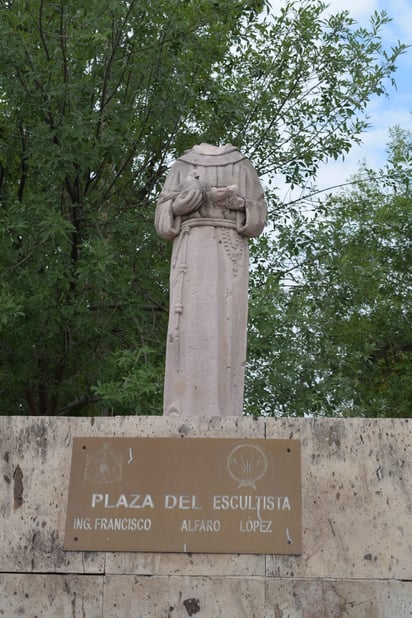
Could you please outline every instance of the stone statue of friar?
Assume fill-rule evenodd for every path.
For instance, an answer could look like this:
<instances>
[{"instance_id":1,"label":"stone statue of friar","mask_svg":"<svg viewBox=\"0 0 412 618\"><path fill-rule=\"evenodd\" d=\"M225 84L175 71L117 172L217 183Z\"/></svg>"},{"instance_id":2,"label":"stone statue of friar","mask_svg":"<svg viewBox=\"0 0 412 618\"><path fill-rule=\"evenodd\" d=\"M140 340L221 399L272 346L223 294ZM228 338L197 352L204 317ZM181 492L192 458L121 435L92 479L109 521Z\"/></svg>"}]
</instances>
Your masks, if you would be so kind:
<instances>
[{"instance_id":1,"label":"stone statue of friar","mask_svg":"<svg viewBox=\"0 0 412 618\"><path fill-rule=\"evenodd\" d=\"M229 144L222 146L202 144L194 147L176 160L170 169L157 204L155 222L157 232L162 238L173 240L170 280L170 302L164 392L164 415L189 416L234 416L243 414L243 396L246 349L248 299L248 237L257 237L264 228L267 212L263 189L256 172L250 161L235 147Z\"/></svg>"}]
</instances>

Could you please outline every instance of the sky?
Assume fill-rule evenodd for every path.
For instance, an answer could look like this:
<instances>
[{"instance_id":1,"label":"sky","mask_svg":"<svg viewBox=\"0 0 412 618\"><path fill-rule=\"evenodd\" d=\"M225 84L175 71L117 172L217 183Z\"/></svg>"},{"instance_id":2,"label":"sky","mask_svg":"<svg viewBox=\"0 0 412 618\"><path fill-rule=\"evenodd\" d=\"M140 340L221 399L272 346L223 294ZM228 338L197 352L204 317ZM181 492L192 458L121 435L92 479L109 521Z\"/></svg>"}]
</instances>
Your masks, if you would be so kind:
<instances>
[{"instance_id":1,"label":"sky","mask_svg":"<svg viewBox=\"0 0 412 618\"><path fill-rule=\"evenodd\" d=\"M327 163L321 167L317 181L318 187L324 189L330 186L337 185L345 182L359 169L359 165L362 160L366 160L368 166L376 170L383 166L386 160L386 145L389 140L389 128L398 125L403 129L412 130L412 46L398 59L396 72L394 76L397 84L396 91L388 81L389 98L377 97L370 102L367 112L369 117L370 129L362 135L362 145L353 147L351 151L346 155L344 161L340 160ZM407 45L412 45L412 0L328 0L329 11L335 12L347 9L360 26L367 25L370 17L375 10L385 10L393 20L382 30L384 47L389 48L396 45L398 41Z\"/></svg>"}]
</instances>

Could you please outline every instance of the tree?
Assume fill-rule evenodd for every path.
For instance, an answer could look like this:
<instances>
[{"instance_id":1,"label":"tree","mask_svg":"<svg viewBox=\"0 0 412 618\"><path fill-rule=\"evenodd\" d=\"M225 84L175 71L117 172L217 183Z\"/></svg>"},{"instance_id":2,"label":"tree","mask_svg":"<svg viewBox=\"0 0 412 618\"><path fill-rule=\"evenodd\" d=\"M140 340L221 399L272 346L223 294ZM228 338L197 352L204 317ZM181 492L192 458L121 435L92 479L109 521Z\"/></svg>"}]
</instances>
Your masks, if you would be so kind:
<instances>
[{"instance_id":1,"label":"tree","mask_svg":"<svg viewBox=\"0 0 412 618\"><path fill-rule=\"evenodd\" d=\"M4 0L0 6L0 248L2 264L0 343L2 414L44 414L159 413L161 409L163 359L167 314L167 278L170 248L155 238L152 221L155 198L168 165L175 156L199 141L234 142L252 157L261 173L284 173L292 183L316 172L318 162L348 150L366 125L365 109L370 96L384 92L386 78L392 75L402 45L388 52L382 48L379 31L388 18L385 14L374 14L370 30L358 29L345 11L326 20L322 2L285 2L278 17L265 16L266 1L249 0L175 2L171 0L91 0L83 5L73 0L47 3L43 0ZM277 206L272 196L274 217Z\"/></svg>"},{"instance_id":2,"label":"tree","mask_svg":"<svg viewBox=\"0 0 412 618\"><path fill-rule=\"evenodd\" d=\"M412 197L410 182L412 167L412 134L395 127L391 133L386 169L376 172L363 165L351 188L318 204L318 208L309 219L297 216L279 232L277 258L264 264L272 287L255 288L257 310L254 315L254 337L259 348L264 340L265 353L250 366L255 379L250 384L249 396L252 409L262 409L269 414L336 414L360 416L412 417L412 335L410 327L412 316L412 223L411 219ZM273 310L269 320L261 311L271 301L260 297L267 294L271 296ZM258 274L258 282L267 275ZM283 251L283 262L278 261Z\"/></svg>"}]
</instances>

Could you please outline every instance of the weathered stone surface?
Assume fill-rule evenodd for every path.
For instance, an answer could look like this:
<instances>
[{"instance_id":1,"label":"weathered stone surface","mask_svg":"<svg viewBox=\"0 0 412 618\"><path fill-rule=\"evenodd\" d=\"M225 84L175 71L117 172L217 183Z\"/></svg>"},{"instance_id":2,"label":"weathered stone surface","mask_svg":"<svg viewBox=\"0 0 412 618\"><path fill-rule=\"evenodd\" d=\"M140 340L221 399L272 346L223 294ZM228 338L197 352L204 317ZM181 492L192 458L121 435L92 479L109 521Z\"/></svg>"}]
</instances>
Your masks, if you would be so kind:
<instances>
[{"instance_id":1,"label":"weathered stone surface","mask_svg":"<svg viewBox=\"0 0 412 618\"><path fill-rule=\"evenodd\" d=\"M411 423L407 420L317 419L295 422L286 419L267 423L267 437L293 437L302 440L303 554L296 559L269 555L267 575L284 577L383 578L412 579L412 474Z\"/></svg>"},{"instance_id":2,"label":"weathered stone surface","mask_svg":"<svg viewBox=\"0 0 412 618\"><path fill-rule=\"evenodd\" d=\"M63 551L64 532L71 460L71 443L74 436L205 437L264 438L265 422L251 419L186 419L151 417L84 418L66 418L0 417L0 466L2 489L0 496L0 572L31 572L103 573L106 557L104 553ZM246 574L255 568L257 574L263 574L264 556L258 556L250 559L246 556L209 556L205 572L197 556L193 565L176 557L164 554L108 554L107 572L124 572L149 574L170 572L184 574L194 571L209 574ZM123 570L128 566L130 571Z\"/></svg>"},{"instance_id":3,"label":"weathered stone surface","mask_svg":"<svg viewBox=\"0 0 412 618\"><path fill-rule=\"evenodd\" d=\"M20 616L34 618L102 618L103 614L103 578L94 576L52 575L0 574L0 616L7 618L14 618ZM123 614L119 613L119 618Z\"/></svg>"},{"instance_id":4,"label":"weathered stone surface","mask_svg":"<svg viewBox=\"0 0 412 618\"><path fill-rule=\"evenodd\" d=\"M19 417L9 418L2 417L0 421L1 448L0 459L2 471L3 490L0 495L0 571L7 572L57 572L98 573L103 571L104 555L88 553L76 554L63 551L63 536L70 469L70 447L73 422L68 419L62 423L55 420ZM79 427L83 424L74 422Z\"/></svg>"},{"instance_id":5,"label":"weathered stone surface","mask_svg":"<svg viewBox=\"0 0 412 618\"><path fill-rule=\"evenodd\" d=\"M0 616L62 617L113 618L177 618L195 615L208 617L311 618L405 618L412 615L412 537L411 424L407 420L279 419L224 418L188 419L129 417L93 419L42 419L19 417L0 417L0 571ZM257 438L298 438L302 445L303 552L301 557L275 556L64 552L62 548L71 458L71 443L74 436L208 437Z\"/></svg>"},{"instance_id":6,"label":"weathered stone surface","mask_svg":"<svg viewBox=\"0 0 412 618\"><path fill-rule=\"evenodd\" d=\"M106 557L106 574L118 574L127 573L141 575L186 575L197 576L201 575L208 576L237 576L248 577L265 575L265 555L213 554L195 554L121 553L108 553Z\"/></svg>"},{"instance_id":7,"label":"weathered stone surface","mask_svg":"<svg viewBox=\"0 0 412 618\"><path fill-rule=\"evenodd\" d=\"M367 580L265 579L258 577L221 577L217 578L197 577L138 577L127 575L114 576L15 574L0 574L0 617L28 616L35 618L148 618L183 618L196 615L209 618L406 618L412 615L412 582Z\"/></svg>"},{"instance_id":8,"label":"weathered stone surface","mask_svg":"<svg viewBox=\"0 0 412 618\"><path fill-rule=\"evenodd\" d=\"M346 581L342 580L307 580L273 579L266 582L266 607L265 618L406 618L412 616L412 582L369 580Z\"/></svg>"},{"instance_id":9,"label":"weathered stone surface","mask_svg":"<svg viewBox=\"0 0 412 618\"><path fill-rule=\"evenodd\" d=\"M207 618L263 618L265 610L265 589L264 580L260 578L228 578L182 577L157 577L153 578L122 576L107 576L105 584L104 607L104 618L186 618L191 615Z\"/></svg>"}]
</instances>

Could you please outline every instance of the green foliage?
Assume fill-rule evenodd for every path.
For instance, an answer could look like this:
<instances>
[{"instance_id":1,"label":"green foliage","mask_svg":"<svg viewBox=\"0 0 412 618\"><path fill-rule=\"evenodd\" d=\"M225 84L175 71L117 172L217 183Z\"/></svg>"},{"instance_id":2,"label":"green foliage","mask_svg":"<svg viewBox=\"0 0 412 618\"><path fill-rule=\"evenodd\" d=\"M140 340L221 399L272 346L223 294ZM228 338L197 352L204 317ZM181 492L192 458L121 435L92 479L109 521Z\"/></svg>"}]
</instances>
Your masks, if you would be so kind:
<instances>
[{"instance_id":1,"label":"green foliage","mask_svg":"<svg viewBox=\"0 0 412 618\"><path fill-rule=\"evenodd\" d=\"M388 154L388 166L378 174L363 167L355 179L353 189L320 203L311 218L297 215L279 230L276 249L272 255L273 246L267 250L264 272L258 272L253 291L250 376L248 396L251 412L262 410L269 414L340 414L344 415L406 417L412 416L412 276L412 194L410 190L412 135L394 128ZM270 314L263 311L271 306ZM260 286L266 280L270 285Z\"/></svg>"},{"instance_id":2,"label":"green foliage","mask_svg":"<svg viewBox=\"0 0 412 618\"><path fill-rule=\"evenodd\" d=\"M326 19L323 14L326 5L321 1L283 2L276 19L263 21L239 33L233 51L216 68L216 81L212 91L206 93L208 100L204 128L209 140L215 142L225 139L245 148L262 174L281 173L291 185L314 175L321 161L338 157L349 150L353 143L360 141L360 134L369 125L365 111L371 97L385 94L385 79L393 74L397 55L406 49L401 44L388 53L383 49L379 31L390 20L385 12L372 15L370 29L358 28L345 10Z\"/></svg>"},{"instance_id":3,"label":"green foliage","mask_svg":"<svg viewBox=\"0 0 412 618\"><path fill-rule=\"evenodd\" d=\"M364 111L369 98L384 91L385 79L392 74L401 45L388 53L382 48L379 31L388 17L375 14L369 31L357 30L346 12L325 20L321 1L285 2L277 18L267 15L268 3L263 0L248 1L102 0L47 2L43 0L7 0L0 4L0 249L1 260L0 317L0 414L55 414L160 413L161 407L170 247L155 237L152 223L155 199L170 160L195 143L233 141L252 157L261 173L281 172L293 183L315 172L319 161L346 151L365 126ZM277 201L272 201L273 218L277 217Z\"/></svg>"}]
</instances>

